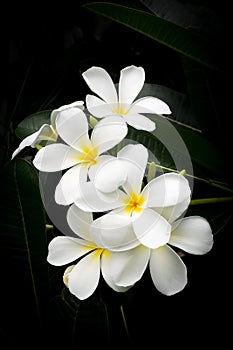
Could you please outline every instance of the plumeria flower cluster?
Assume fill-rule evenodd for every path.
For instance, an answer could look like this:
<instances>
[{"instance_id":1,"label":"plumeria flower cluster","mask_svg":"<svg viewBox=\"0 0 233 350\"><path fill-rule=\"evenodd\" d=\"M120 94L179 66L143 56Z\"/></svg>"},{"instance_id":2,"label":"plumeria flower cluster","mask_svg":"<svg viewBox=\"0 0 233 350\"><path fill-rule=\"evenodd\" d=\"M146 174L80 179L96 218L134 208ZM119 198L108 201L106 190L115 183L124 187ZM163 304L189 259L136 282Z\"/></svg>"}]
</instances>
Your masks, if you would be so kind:
<instances>
[{"instance_id":1,"label":"plumeria flower cluster","mask_svg":"<svg viewBox=\"0 0 233 350\"><path fill-rule=\"evenodd\" d=\"M184 217L191 200L191 191L189 183L185 176L176 172L168 172L151 179L147 178L149 153L145 145L131 143L121 146L127 135L129 125L139 130L152 131L157 127L145 114L149 111L158 114L167 114L172 113L166 103L155 97L147 97L136 99L144 84L145 75L142 67L129 66L122 70L117 91L111 77L102 67L92 67L83 73L83 77L92 91L100 97L86 95L86 109L89 113L84 112L84 102L78 101L53 111L51 115L51 125L43 125L40 130L22 141L18 149L14 152L13 157L26 146L34 147L39 141L53 137L54 142L43 147L34 155L33 164L38 170L44 172L63 172L56 187L54 195L56 203L68 207L66 219L69 226L74 233L72 237L64 234L51 240L48 247L48 263L57 266L66 266L62 280L73 295L82 300L92 295L97 288L101 275L111 289L117 292L125 292L135 285L142 277L148 267L152 281L157 290L166 295L172 295L183 290L187 283L187 269L178 251L199 255L209 252L213 245L213 237L211 227L205 218L198 216ZM96 124L90 129L87 114L96 116ZM117 146L119 150L113 156L110 151Z\"/></svg>"}]
</instances>

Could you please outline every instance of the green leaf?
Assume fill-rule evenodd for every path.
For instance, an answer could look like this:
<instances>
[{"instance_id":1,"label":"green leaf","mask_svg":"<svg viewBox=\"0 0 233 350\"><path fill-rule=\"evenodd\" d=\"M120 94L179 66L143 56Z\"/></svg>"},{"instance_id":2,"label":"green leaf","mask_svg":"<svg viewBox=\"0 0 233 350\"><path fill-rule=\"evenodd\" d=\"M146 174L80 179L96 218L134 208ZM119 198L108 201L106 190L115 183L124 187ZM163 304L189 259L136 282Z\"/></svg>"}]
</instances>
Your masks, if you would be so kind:
<instances>
[{"instance_id":1,"label":"green leaf","mask_svg":"<svg viewBox=\"0 0 233 350\"><path fill-rule=\"evenodd\" d=\"M141 98L147 96L153 96L161 99L168 104L172 112L170 116L160 116L149 114L146 115L156 123L156 130L152 133L146 132L129 127L128 138L141 143L150 150L162 166L182 170L174 163L174 159L180 159L184 166L187 162L187 153L194 165L198 165L214 174L222 175L223 160L220 149L211 141L207 139L205 134L199 129L200 125L206 126L203 122L196 119L189 102L185 95L181 93L161 85L145 83L137 98ZM206 119L202 111L202 120ZM205 109L206 115L208 115L208 111Z\"/></svg>"},{"instance_id":2,"label":"green leaf","mask_svg":"<svg viewBox=\"0 0 233 350\"><path fill-rule=\"evenodd\" d=\"M146 6L150 11L158 16L185 28L194 28L211 36L216 36L222 28L222 22L213 10L204 5L195 4L187 3L182 3L176 0L140 0L140 2Z\"/></svg>"},{"instance_id":3,"label":"green leaf","mask_svg":"<svg viewBox=\"0 0 233 350\"><path fill-rule=\"evenodd\" d=\"M204 169L209 170L212 174L221 175L222 177L222 170L224 165L220 150L216 145L212 142L208 140L202 135L189 130L185 130L180 128L177 129L185 143L190 154L191 158L193 162L199 165Z\"/></svg>"},{"instance_id":4,"label":"green leaf","mask_svg":"<svg viewBox=\"0 0 233 350\"><path fill-rule=\"evenodd\" d=\"M150 119L156 122L156 130L152 133L129 128L128 137L142 144L150 150L159 161L160 164L166 167L183 170L174 165L174 158L182 159L186 164L186 154L190 156L193 163L215 174L221 175L221 170L223 166L220 149L213 142L209 141L199 128L199 123L193 115L191 107L185 95L161 85L145 83L137 98L148 96L153 96L161 99L167 103L172 111L172 114L168 116L147 115Z\"/></svg>"},{"instance_id":5,"label":"green leaf","mask_svg":"<svg viewBox=\"0 0 233 350\"><path fill-rule=\"evenodd\" d=\"M149 162L153 161L157 164L161 165L165 167L180 171L185 169L187 173L193 175L193 169L191 156L187 147L183 139L178 131L169 121L162 117L157 115L151 115L147 114L147 118L148 117L155 122L156 126L155 131L151 132L144 131L140 130L140 131L130 127L127 136L127 140L132 140L142 144L149 149Z\"/></svg>"},{"instance_id":6,"label":"green leaf","mask_svg":"<svg viewBox=\"0 0 233 350\"><path fill-rule=\"evenodd\" d=\"M25 332L32 335L40 331L41 322L43 318L44 308L47 301L49 290L49 282L47 256L47 244L45 226L45 215L39 189L38 175L34 167L27 161L20 159L7 163L1 172L1 201L0 208L1 212L0 249L0 259L2 272L3 276L2 280L1 297L1 312L4 317L4 322L5 332L9 334L17 344L25 342Z\"/></svg>"},{"instance_id":7,"label":"green leaf","mask_svg":"<svg viewBox=\"0 0 233 350\"><path fill-rule=\"evenodd\" d=\"M16 128L15 131L16 136L20 138L20 139L24 139L27 136L37 131L44 124L49 124L50 126L50 118L51 110L44 110L30 115L20 122Z\"/></svg>"},{"instance_id":8,"label":"green leaf","mask_svg":"<svg viewBox=\"0 0 233 350\"><path fill-rule=\"evenodd\" d=\"M87 9L99 14L128 27L172 49L212 69L224 72L223 62L220 59L217 48L215 46L212 41L197 32L184 28L148 12L112 3L102 2L96 2L82 5Z\"/></svg>"},{"instance_id":9,"label":"green leaf","mask_svg":"<svg viewBox=\"0 0 233 350\"><path fill-rule=\"evenodd\" d=\"M153 133L139 130L129 127L129 131L126 139L137 141L136 142L141 143L151 151L153 156L151 157L150 161L154 161L157 164L180 171L184 169L190 174L192 175L193 171L193 166L196 164L209 171L213 174L222 175L222 160L221 155L217 147L206 139L200 134L194 131L178 127L175 128L171 123L164 118L155 115L151 116L147 115L156 123L156 129ZM157 160L157 161L152 157L154 156Z\"/></svg>"},{"instance_id":10,"label":"green leaf","mask_svg":"<svg viewBox=\"0 0 233 350\"><path fill-rule=\"evenodd\" d=\"M164 166L170 168L176 169L176 164L175 164L171 154L168 150L165 144L158 139L154 134L144 131L141 130L139 131L131 127L128 127L127 141L128 140L132 140L144 145L151 153L149 159L150 162L153 161L157 164L159 163L159 164Z\"/></svg>"}]
</instances>

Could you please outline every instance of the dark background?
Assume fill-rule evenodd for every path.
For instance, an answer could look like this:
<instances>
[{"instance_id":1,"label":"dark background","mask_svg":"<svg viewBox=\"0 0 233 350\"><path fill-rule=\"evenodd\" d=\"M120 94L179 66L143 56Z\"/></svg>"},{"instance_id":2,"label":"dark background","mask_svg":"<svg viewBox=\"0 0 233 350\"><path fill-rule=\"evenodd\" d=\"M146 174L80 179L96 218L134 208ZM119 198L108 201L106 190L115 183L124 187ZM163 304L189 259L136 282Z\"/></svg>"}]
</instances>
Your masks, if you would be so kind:
<instances>
[{"instance_id":1,"label":"dark background","mask_svg":"<svg viewBox=\"0 0 233 350\"><path fill-rule=\"evenodd\" d=\"M141 65L146 70L146 83L154 83L166 86L187 95L187 86L179 54L164 46L124 26L108 20L82 8L83 0L75 3L67 2L53 4L37 2L32 2L26 5L9 3L1 9L1 61L0 83L1 87L0 110L0 126L1 162L2 166L8 161L14 149L18 146L19 140L14 133L15 128L22 119L39 110L52 109L77 100L84 100L89 90L80 74L93 65L104 67L117 83L120 70L128 65ZM173 346L180 348L216 349L227 350L233 348L232 337L232 251L230 243L232 234L231 220L223 230L215 236L214 248L204 256L185 256L184 260L188 269L189 282L185 290L172 297L166 297L157 292L146 274L133 290L124 295L117 295L103 287L106 304L110 311L110 320L114 326L112 330L112 344L122 346L128 343L118 308L120 304L124 304L131 342L134 346L139 341L154 348ZM224 181L232 183L232 176L229 168L232 158L231 154L232 116L232 91L231 52L232 40L230 34L230 12L227 4L214 4L210 1L191 1L190 3L207 7L214 11L221 24L221 30L216 32L222 49L217 53L225 65L224 75L206 69L217 111L217 120L208 116L207 131L208 137L216 142L221 151L225 166L222 170ZM69 339L63 339L64 324L53 319L51 328L40 342L45 345L55 343L57 347L64 341L70 347ZM3 319L2 341L6 350L12 342L5 339ZM25 331L25 347L31 335ZM2 271L2 288L4 288L4 275L10 271ZM125 1L120 3L131 4Z\"/></svg>"},{"instance_id":2,"label":"dark background","mask_svg":"<svg viewBox=\"0 0 233 350\"><path fill-rule=\"evenodd\" d=\"M30 114L40 110L54 108L78 99L84 99L89 89L80 74L93 65L98 65L106 69L115 81L119 80L119 70L131 64L144 66L146 74L146 82L160 84L180 92L187 94L187 84L182 65L181 55L169 48L129 28L88 11L81 6L88 1L68 2L64 4L54 4L34 2L26 5L22 3L14 5L10 2L2 7L1 38L1 101L0 109L1 115L1 144L11 151L17 143L12 132L19 122ZM209 36L213 36L212 40L216 41L219 48L215 53L224 68L223 74L206 69L205 73L208 78L212 95L218 115L217 121L215 114L209 121L204 132L208 132L208 137L215 139L221 137L218 143L222 149L230 145L231 105L231 88L232 74L231 67L232 63L229 8L226 3L220 7L209 1L184 1L180 2L210 9L217 27L210 20L206 28ZM140 1L124 1L118 3L147 10Z\"/></svg>"}]
</instances>

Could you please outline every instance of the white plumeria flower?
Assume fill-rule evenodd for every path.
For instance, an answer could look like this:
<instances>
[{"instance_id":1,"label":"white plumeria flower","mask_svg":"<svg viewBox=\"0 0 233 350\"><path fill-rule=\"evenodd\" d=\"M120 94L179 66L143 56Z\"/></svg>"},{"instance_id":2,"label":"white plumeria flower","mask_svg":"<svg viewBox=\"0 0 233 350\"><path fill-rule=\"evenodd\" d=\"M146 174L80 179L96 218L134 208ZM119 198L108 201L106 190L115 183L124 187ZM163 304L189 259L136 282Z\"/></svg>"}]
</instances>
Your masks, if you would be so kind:
<instances>
[{"instance_id":1,"label":"white plumeria flower","mask_svg":"<svg viewBox=\"0 0 233 350\"><path fill-rule=\"evenodd\" d=\"M132 222L135 238L141 243L149 248L157 248L163 245L169 241L171 229L171 225L160 213L162 208L171 208L182 203L189 204L191 190L188 182L183 175L175 173L169 173L161 175L151 181L142 189L142 183L148 159L148 151L143 145L139 144L135 145L129 144L119 151L117 157L108 160L96 168L96 172L91 176L92 182L87 183L81 190L74 203L84 211L101 212L106 211L106 205L112 206L113 211L105 215L104 220L110 220L109 225L114 215L118 215L119 225L124 227L124 215ZM106 204L106 198L112 195L113 192L118 194L117 200ZM97 219L97 223L102 221L103 217ZM100 193L104 194L105 198L100 197ZM117 188L120 184L123 190ZM158 207L158 211L154 210ZM122 219L122 225L120 223Z\"/></svg>"},{"instance_id":2,"label":"white plumeria flower","mask_svg":"<svg viewBox=\"0 0 233 350\"><path fill-rule=\"evenodd\" d=\"M119 143L127 135L127 127L123 121L113 116L106 121L105 117L92 129L90 138L88 132L88 123L86 115L82 110L75 108L70 108L62 111L56 116L56 129L60 137L67 144L61 143L57 143L46 146L39 150L33 161L34 166L40 171L49 172L54 172L68 169L62 176L56 188L55 195L55 199L58 204L67 205L73 203L75 197L79 187L84 184L87 180L88 173L90 169L95 167L102 162L111 159L112 156L102 154L107 151Z\"/></svg>"},{"instance_id":3,"label":"white plumeria flower","mask_svg":"<svg viewBox=\"0 0 233 350\"><path fill-rule=\"evenodd\" d=\"M166 295L173 295L183 290L187 283L187 269L182 259L179 255L171 246L191 254L202 255L210 251L213 245L213 236L211 228L208 222L205 218L198 216L191 216L173 221L171 229L171 234L168 242L160 247L153 249L147 248L150 253L149 264L149 269L152 280L157 290ZM133 226L129 219L122 222L118 214L109 213L95 220L92 225L90 232L93 240L99 245L101 241L102 246L108 249L119 251L129 245L133 241L132 234L132 230ZM118 279L117 285L122 287L127 285L127 279ZM118 220L117 227L119 236L115 233L116 227L114 221ZM139 276L141 279L141 270Z\"/></svg>"},{"instance_id":4,"label":"white plumeria flower","mask_svg":"<svg viewBox=\"0 0 233 350\"><path fill-rule=\"evenodd\" d=\"M143 68L132 65L121 70L120 74L118 94L112 79L106 70L102 68L93 66L82 74L83 77L89 87L98 97L91 95L86 95L86 106L90 113L99 118L113 115L117 115L123 119L127 123L135 128L141 130L152 131L156 128L155 123L141 113L170 114L171 111L168 105L160 99L152 96L145 97L135 100L144 85L145 77L145 73Z\"/></svg>"},{"instance_id":5,"label":"white plumeria flower","mask_svg":"<svg viewBox=\"0 0 233 350\"><path fill-rule=\"evenodd\" d=\"M176 247L188 253L196 255L201 255L205 254L211 250L213 245L213 236L211 228L208 222L205 218L198 216L191 216L175 221L172 225L172 229L170 238L168 244L165 245L157 249L151 250L151 254L149 263L149 267L152 280L156 288L162 293L166 295L172 295L183 290L187 283L187 268L180 256L170 246Z\"/></svg>"},{"instance_id":6,"label":"white plumeria flower","mask_svg":"<svg viewBox=\"0 0 233 350\"><path fill-rule=\"evenodd\" d=\"M101 273L107 284L114 290L118 292L124 292L131 288L144 272L149 260L149 250L136 244L132 249L116 252L109 251L99 246L91 239L90 232L90 227L93 221L92 213L83 212L73 204L68 210L67 215L68 224L77 236L77 237L60 236L56 237L49 243L47 261L51 264L57 266L63 266L75 262L75 264L67 267L63 276L63 281L69 289L71 293L81 300L85 299L92 295L96 289L98 285ZM128 286L118 286L122 281Z\"/></svg>"},{"instance_id":7,"label":"white plumeria flower","mask_svg":"<svg viewBox=\"0 0 233 350\"><path fill-rule=\"evenodd\" d=\"M58 108L53 110L50 115L50 125L48 124L43 124L40 128L39 130L24 138L19 145L19 146L13 153L11 159L12 159L20 152L26 147L30 147L35 148L37 144L38 144L42 141L51 141L56 142L58 135L56 129L56 123L55 125L56 118L59 112L66 109L71 108L78 108L83 109L84 107L83 106L84 102L82 101L76 101L72 103L67 105L64 105Z\"/></svg>"}]
</instances>

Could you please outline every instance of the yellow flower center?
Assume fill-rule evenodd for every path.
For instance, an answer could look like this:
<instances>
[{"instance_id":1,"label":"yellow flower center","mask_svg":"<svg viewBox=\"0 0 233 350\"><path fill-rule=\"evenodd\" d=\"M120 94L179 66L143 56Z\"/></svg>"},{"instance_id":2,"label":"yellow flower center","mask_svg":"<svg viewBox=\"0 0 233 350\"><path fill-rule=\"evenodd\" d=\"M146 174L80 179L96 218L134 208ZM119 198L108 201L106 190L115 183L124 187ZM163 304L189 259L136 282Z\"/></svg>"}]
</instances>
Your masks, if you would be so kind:
<instances>
[{"instance_id":1,"label":"yellow flower center","mask_svg":"<svg viewBox=\"0 0 233 350\"><path fill-rule=\"evenodd\" d=\"M126 115L128 114L128 110L125 109L124 106L123 107L120 103L118 106L113 108L112 111L113 113L122 115Z\"/></svg>"},{"instance_id":2,"label":"yellow flower center","mask_svg":"<svg viewBox=\"0 0 233 350\"><path fill-rule=\"evenodd\" d=\"M82 152L83 154L78 157L78 161L84 163L88 166L89 166L97 164L98 160L98 149L95 147L84 146L82 150Z\"/></svg>"},{"instance_id":3,"label":"yellow flower center","mask_svg":"<svg viewBox=\"0 0 233 350\"><path fill-rule=\"evenodd\" d=\"M125 208L125 212L129 215L130 215L134 212L136 212L138 213L142 211L142 206L145 201L145 198L141 195L139 195L135 192L131 192L130 196L122 201L126 204Z\"/></svg>"},{"instance_id":4,"label":"yellow flower center","mask_svg":"<svg viewBox=\"0 0 233 350\"><path fill-rule=\"evenodd\" d=\"M103 252L105 250L101 248L98 248L94 250L93 254L93 258L95 259L99 259L99 258Z\"/></svg>"},{"instance_id":5,"label":"yellow flower center","mask_svg":"<svg viewBox=\"0 0 233 350\"><path fill-rule=\"evenodd\" d=\"M104 254L105 258L109 258L111 255L109 251L103 248L100 248L98 247L94 250L93 259L97 259L98 260L102 254L103 256Z\"/></svg>"}]
</instances>

